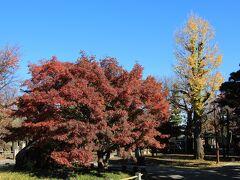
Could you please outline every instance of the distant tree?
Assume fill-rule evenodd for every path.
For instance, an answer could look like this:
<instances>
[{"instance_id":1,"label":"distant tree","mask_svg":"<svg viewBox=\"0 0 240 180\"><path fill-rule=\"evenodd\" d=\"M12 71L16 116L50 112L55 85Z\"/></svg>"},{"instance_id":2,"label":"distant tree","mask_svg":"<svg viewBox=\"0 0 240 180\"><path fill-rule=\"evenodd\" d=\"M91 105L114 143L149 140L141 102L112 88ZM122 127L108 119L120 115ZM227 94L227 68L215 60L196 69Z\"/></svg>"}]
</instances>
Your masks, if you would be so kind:
<instances>
[{"instance_id":1,"label":"distant tree","mask_svg":"<svg viewBox=\"0 0 240 180\"><path fill-rule=\"evenodd\" d=\"M4 49L0 50L0 90L1 90L8 85L12 83L16 80L15 75L16 71L18 68L20 56L19 53L18 48L14 47L6 46Z\"/></svg>"},{"instance_id":2,"label":"distant tree","mask_svg":"<svg viewBox=\"0 0 240 180\"><path fill-rule=\"evenodd\" d=\"M218 99L216 95L215 98L215 100L210 104L209 109L210 110L205 118L208 120L203 123L203 128L207 134L204 135L214 134L213 135L213 136L215 139L215 147L216 159L216 163L219 163L220 159L219 142L223 142L221 141L220 141L223 125L223 110L217 103ZM205 150L212 150L208 143L209 142L205 142Z\"/></svg>"},{"instance_id":3,"label":"distant tree","mask_svg":"<svg viewBox=\"0 0 240 180\"><path fill-rule=\"evenodd\" d=\"M214 38L214 33L211 27L207 21L199 17L191 15L184 27L179 30L176 34L176 54L177 62L175 66L175 72L178 78L178 92L184 97L186 108L192 110L193 125L194 131L194 154L196 159L204 159L204 153L203 146L201 138L202 134L202 126L203 118L206 114L207 109L210 103L215 92L219 87L223 79L221 75L217 70L221 63L222 57L218 52L217 47L210 41Z\"/></svg>"},{"instance_id":4,"label":"distant tree","mask_svg":"<svg viewBox=\"0 0 240 180\"><path fill-rule=\"evenodd\" d=\"M182 126L179 125L182 123L183 123L183 119L182 110L177 106L175 105L180 102L179 101L176 91L174 91L175 87L175 78L173 77L166 77L166 76L158 79L158 82L162 84L163 90L168 92L168 94L166 98L170 103L170 113L169 120L164 122L161 126L157 128L158 131L162 133L168 135L164 138L156 138L158 141L164 144L168 145L169 141L170 138L179 136L182 132L181 131ZM152 152L152 156L160 150L154 147L150 147ZM163 149L168 149L168 146L167 146Z\"/></svg>"},{"instance_id":5,"label":"distant tree","mask_svg":"<svg viewBox=\"0 0 240 180\"><path fill-rule=\"evenodd\" d=\"M171 114L169 123L171 123L176 126L180 125L183 121L183 110L182 110L180 105L179 105L181 102L181 98L179 95L179 91L178 93L177 88L176 79L172 77L165 77L160 79L160 82L162 82L163 86L164 89L169 92L167 97L168 101L169 99L170 105Z\"/></svg>"},{"instance_id":6,"label":"distant tree","mask_svg":"<svg viewBox=\"0 0 240 180\"><path fill-rule=\"evenodd\" d=\"M3 136L7 131L6 127L11 123L10 116L12 106L13 108L13 103L16 97L17 93L15 85L15 83L17 79L15 76L15 74L18 68L20 57L18 49L19 48L7 46L6 47L0 50L0 138L4 137Z\"/></svg>"},{"instance_id":7,"label":"distant tree","mask_svg":"<svg viewBox=\"0 0 240 180\"><path fill-rule=\"evenodd\" d=\"M189 88L187 85L186 80L181 79L180 81L177 77L173 78L163 78L162 81L165 88L169 90L168 100L170 101L171 109L173 111L171 116L170 119L175 119L179 119L179 124L181 118L181 123L185 124L180 129L184 128L185 130L184 135L185 133L187 142L187 146L186 152L191 153L192 153L193 149L192 145L193 143L193 114L193 108L190 102L189 95L188 97ZM176 134L182 133L176 126L176 124L174 125L175 127L172 127L173 125L174 124L169 122L173 120L171 120L167 123L170 124L164 129L169 129L170 132L173 132L174 136L176 136Z\"/></svg>"},{"instance_id":8,"label":"distant tree","mask_svg":"<svg viewBox=\"0 0 240 180\"><path fill-rule=\"evenodd\" d=\"M26 135L39 147L48 147L45 156L56 162L57 164L69 166L75 165L86 166L92 161L94 152L97 152L99 168L107 164L111 151L118 150L124 154L129 153L137 148L141 148L152 146L159 148L164 146L154 138L157 136L164 136L155 129L169 118L169 104L166 98L167 92L162 89L161 83L158 83L154 78L150 76L145 79L141 78L143 69L140 65L136 64L130 72L119 66L116 60L111 58L107 58L97 62L94 57L89 57L83 54L80 59L75 63L61 62L54 58L39 65L30 65L30 71L32 78L24 83L27 88L24 95L21 96L18 101L18 109L15 115L21 117L27 118L22 127L15 132Z\"/></svg>"},{"instance_id":9,"label":"distant tree","mask_svg":"<svg viewBox=\"0 0 240 180\"><path fill-rule=\"evenodd\" d=\"M180 102L181 104L181 99L179 94L181 94L176 90L176 86L174 84L173 88L172 93L171 103L172 101L171 106L171 111L170 122L177 126L178 126L182 123L183 123L184 119L183 121L183 111L179 106Z\"/></svg>"},{"instance_id":10,"label":"distant tree","mask_svg":"<svg viewBox=\"0 0 240 180\"><path fill-rule=\"evenodd\" d=\"M0 92L1 105L0 112L0 139L1 139L9 132L7 129L8 126L11 126L14 119L12 119L11 115L14 109L14 101L16 100L17 96L17 89L8 85L3 89Z\"/></svg>"}]
</instances>

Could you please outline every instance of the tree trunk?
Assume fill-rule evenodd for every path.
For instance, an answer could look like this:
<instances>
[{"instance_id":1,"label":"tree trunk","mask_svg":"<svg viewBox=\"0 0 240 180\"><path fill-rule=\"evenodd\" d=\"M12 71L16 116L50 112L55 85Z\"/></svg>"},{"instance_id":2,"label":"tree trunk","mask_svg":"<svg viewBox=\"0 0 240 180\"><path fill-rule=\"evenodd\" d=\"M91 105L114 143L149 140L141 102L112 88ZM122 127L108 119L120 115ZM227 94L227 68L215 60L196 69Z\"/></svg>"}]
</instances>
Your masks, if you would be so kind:
<instances>
[{"instance_id":1,"label":"tree trunk","mask_svg":"<svg viewBox=\"0 0 240 180\"><path fill-rule=\"evenodd\" d=\"M223 155L224 160L226 157L226 147L225 143L224 130L224 126L222 126L221 129L221 139L222 143Z\"/></svg>"},{"instance_id":2,"label":"tree trunk","mask_svg":"<svg viewBox=\"0 0 240 180\"><path fill-rule=\"evenodd\" d=\"M202 160L204 159L204 150L203 146L202 139L200 136L200 134L196 136L195 141L195 148L194 150L195 154L194 152L195 159Z\"/></svg>"},{"instance_id":3,"label":"tree trunk","mask_svg":"<svg viewBox=\"0 0 240 180\"><path fill-rule=\"evenodd\" d=\"M227 142L226 146L227 144L226 151L226 155L229 156L230 146L230 118L229 111L227 108Z\"/></svg>"},{"instance_id":4,"label":"tree trunk","mask_svg":"<svg viewBox=\"0 0 240 180\"><path fill-rule=\"evenodd\" d=\"M185 131L186 135L187 136L192 136L193 122L193 116L192 118L193 112L192 111L188 111L187 114L187 122L186 133Z\"/></svg>"},{"instance_id":5,"label":"tree trunk","mask_svg":"<svg viewBox=\"0 0 240 180\"><path fill-rule=\"evenodd\" d=\"M218 129L219 123L217 123L216 112L216 108L214 103L214 125L215 135L216 149L216 163L217 165L220 161L219 152L219 140L218 142L219 138L219 130Z\"/></svg>"},{"instance_id":6,"label":"tree trunk","mask_svg":"<svg viewBox=\"0 0 240 180\"><path fill-rule=\"evenodd\" d=\"M192 117L193 113L192 111L188 111L187 114L187 126L185 131L185 135L187 139L186 138L185 152L188 153L193 153L193 139L192 135L193 125L193 119Z\"/></svg>"},{"instance_id":7,"label":"tree trunk","mask_svg":"<svg viewBox=\"0 0 240 180\"><path fill-rule=\"evenodd\" d=\"M109 163L110 156L110 152L109 150L106 154L105 158L103 162L104 162L104 167L107 167Z\"/></svg>"},{"instance_id":8,"label":"tree trunk","mask_svg":"<svg viewBox=\"0 0 240 180\"><path fill-rule=\"evenodd\" d=\"M216 139L216 163L217 165L220 161L219 158L220 160L219 155L219 146L218 137L217 135L215 141Z\"/></svg>"},{"instance_id":9,"label":"tree trunk","mask_svg":"<svg viewBox=\"0 0 240 180\"><path fill-rule=\"evenodd\" d=\"M102 151L98 151L97 153L98 159L98 169L100 170L104 169L104 153Z\"/></svg>"},{"instance_id":10,"label":"tree trunk","mask_svg":"<svg viewBox=\"0 0 240 180\"><path fill-rule=\"evenodd\" d=\"M204 159L204 149L201 134L202 136L202 123L200 117L196 114L198 113L194 113L194 126L195 124L194 131L194 155L195 159L202 160Z\"/></svg>"},{"instance_id":11,"label":"tree trunk","mask_svg":"<svg viewBox=\"0 0 240 180\"><path fill-rule=\"evenodd\" d=\"M107 167L109 162L110 156L110 151L105 152L101 151L99 151L97 152L98 160L98 169L101 170L102 170Z\"/></svg>"}]
</instances>

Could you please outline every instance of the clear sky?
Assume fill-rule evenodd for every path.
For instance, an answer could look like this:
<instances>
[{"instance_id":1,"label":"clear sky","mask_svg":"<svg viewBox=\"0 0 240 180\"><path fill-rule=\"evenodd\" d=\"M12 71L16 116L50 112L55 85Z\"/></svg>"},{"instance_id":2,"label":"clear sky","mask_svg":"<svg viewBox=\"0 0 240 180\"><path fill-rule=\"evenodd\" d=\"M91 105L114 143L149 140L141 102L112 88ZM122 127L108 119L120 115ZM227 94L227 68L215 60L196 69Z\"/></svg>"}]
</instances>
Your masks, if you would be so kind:
<instances>
[{"instance_id":1,"label":"clear sky","mask_svg":"<svg viewBox=\"0 0 240 180\"><path fill-rule=\"evenodd\" d=\"M19 74L21 78L27 78L27 65L29 62L34 63L41 59L49 59L52 55L56 55L61 61L75 61L79 55L80 50L84 50L91 55L95 55L99 58L107 56L116 57L122 66L129 70L136 61L145 67L144 75L165 76L171 76L173 72L172 66L175 62L174 51L174 35L177 29L181 27L186 21L188 16L192 12L208 20L212 25L216 31L216 35L215 39L223 56L223 63L221 67L222 74L227 78L229 74L239 68L240 58L240 0L200 0L198 1L188 0L86 0L7 0L1 1L0 8L0 48L7 44L16 45L20 46L22 60Z\"/></svg>"}]
</instances>

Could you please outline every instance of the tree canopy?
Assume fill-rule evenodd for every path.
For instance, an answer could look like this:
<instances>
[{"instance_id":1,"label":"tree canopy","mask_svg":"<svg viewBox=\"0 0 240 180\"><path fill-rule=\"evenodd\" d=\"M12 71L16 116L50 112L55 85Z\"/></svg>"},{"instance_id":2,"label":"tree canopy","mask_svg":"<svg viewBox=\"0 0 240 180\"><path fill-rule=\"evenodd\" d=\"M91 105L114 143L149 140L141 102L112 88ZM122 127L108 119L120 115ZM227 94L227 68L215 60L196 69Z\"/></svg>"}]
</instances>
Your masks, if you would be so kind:
<instances>
[{"instance_id":1,"label":"tree canopy","mask_svg":"<svg viewBox=\"0 0 240 180\"><path fill-rule=\"evenodd\" d=\"M18 100L18 109L15 115L26 119L21 128L18 135L24 134L39 146L49 145L49 153L46 155L59 164L69 166L76 164L86 166L93 160L93 152L97 152L99 161L102 161L103 156L115 150L120 150L123 154L128 153L137 148L152 146L159 148L164 147L154 137L163 135L155 129L169 118L169 104L166 98L168 92L163 90L161 83L157 82L154 77L149 76L145 79L142 78L142 74L143 68L137 63L131 71L127 71L117 63L116 59L110 58L105 58L99 62L93 57L82 55L75 63L65 62L61 62L55 57L38 65L30 65L30 72L32 78L24 82L25 92Z\"/></svg>"},{"instance_id":2,"label":"tree canopy","mask_svg":"<svg viewBox=\"0 0 240 180\"><path fill-rule=\"evenodd\" d=\"M177 62L175 66L175 72L179 80L177 84L178 88L178 92L182 94L182 98L183 106L187 111L191 111L194 113L189 116L193 116L194 126L194 137L196 138L195 147L195 156L198 160L203 158L203 149L200 138L202 131L202 124L203 116L206 115L207 108L213 97L215 93L219 88L223 80L222 76L217 70L220 65L222 60L222 56L219 52L218 48L212 41L214 36L214 32L210 24L206 20L194 15L190 16L186 23L176 34L176 56Z\"/></svg>"},{"instance_id":3,"label":"tree canopy","mask_svg":"<svg viewBox=\"0 0 240 180\"><path fill-rule=\"evenodd\" d=\"M229 79L221 85L220 90L222 94L222 96L220 99L219 103L223 106L228 106L234 109L235 113L239 115L240 115L240 70L231 73Z\"/></svg>"}]
</instances>

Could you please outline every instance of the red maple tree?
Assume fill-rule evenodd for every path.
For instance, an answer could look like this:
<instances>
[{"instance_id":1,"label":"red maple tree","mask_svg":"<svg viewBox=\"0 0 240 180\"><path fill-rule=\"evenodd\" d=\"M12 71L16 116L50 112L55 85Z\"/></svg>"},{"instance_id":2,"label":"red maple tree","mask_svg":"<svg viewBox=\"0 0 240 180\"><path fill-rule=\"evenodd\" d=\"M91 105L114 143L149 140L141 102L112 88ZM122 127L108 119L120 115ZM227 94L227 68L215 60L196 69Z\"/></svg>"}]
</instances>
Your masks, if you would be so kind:
<instances>
[{"instance_id":1,"label":"red maple tree","mask_svg":"<svg viewBox=\"0 0 240 180\"><path fill-rule=\"evenodd\" d=\"M159 148L163 146L154 137L163 135L155 129L169 118L169 104L166 98L167 92L162 89L161 83L157 82L154 77L149 76L145 79L142 78L143 68L137 63L131 71L126 71L123 67L119 66L116 60L112 58L105 58L99 62L93 57L82 55L76 63L60 62L54 56L51 60L43 62L39 65L30 65L30 72L33 77L29 80L25 81L24 86L27 87L26 93L19 98L18 103L18 109L15 115L26 118L26 120L21 128L23 134L40 146L50 144L48 154L49 157L57 163L62 165L71 166L75 164L82 166L88 165L93 159L94 152L97 152L99 165L103 166L107 161L111 152L120 149L125 152L130 152L137 148L142 148L148 146L153 146Z\"/></svg>"}]
</instances>

